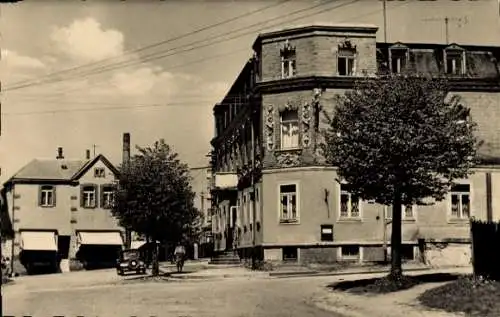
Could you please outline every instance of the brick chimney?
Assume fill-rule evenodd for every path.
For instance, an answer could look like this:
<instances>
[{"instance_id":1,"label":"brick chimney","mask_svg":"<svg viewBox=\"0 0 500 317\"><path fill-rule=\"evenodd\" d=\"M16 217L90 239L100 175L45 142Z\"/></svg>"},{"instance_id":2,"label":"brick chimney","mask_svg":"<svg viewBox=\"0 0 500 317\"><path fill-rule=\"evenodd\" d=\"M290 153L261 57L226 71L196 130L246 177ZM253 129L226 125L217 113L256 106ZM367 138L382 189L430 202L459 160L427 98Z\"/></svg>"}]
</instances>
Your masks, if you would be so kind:
<instances>
[{"instance_id":1,"label":"brick chimney","mask_svg":"<svg viewBox=\"0 0 500 317\"><path fill-rule=\"evenodd\" d=\"M90 150L88 149L86 149L86 155L85 157L88 161L90 158Z\"/></svg>"},{"instance_id":2,"label":"brick chimney","mask_svg":"<svg viewBox=\"0 0 500 317\"><path fill-rule=\"evenodd\" d=\"M63 150L63 148L62 147L58 147L58 154L56 158L56 159L61 160L59 159L64 159Z\"/></svg>"},{"instance_id":3,"label":"brick chimney","mask_svg":"<svg viewBox=\"0 0 500 317\"><path fill-rule=\"evenodd\" d=\"M130 159L130 134L128 133L124 133L123 136L123 155L122 159L123 165L127 165L129 163Z\"/></svg>"}]
</instances>

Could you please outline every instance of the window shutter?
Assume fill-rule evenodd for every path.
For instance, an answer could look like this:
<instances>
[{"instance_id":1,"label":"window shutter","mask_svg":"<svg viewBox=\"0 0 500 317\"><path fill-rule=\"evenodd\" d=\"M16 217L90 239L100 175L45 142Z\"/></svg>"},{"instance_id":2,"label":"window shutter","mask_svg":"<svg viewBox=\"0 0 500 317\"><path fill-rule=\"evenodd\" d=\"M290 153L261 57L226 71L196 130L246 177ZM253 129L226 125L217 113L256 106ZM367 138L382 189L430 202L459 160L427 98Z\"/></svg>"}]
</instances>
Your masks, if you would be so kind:
<instances>
[{"instance_id":1,"label":"window shutter","mask_svg":"<svg viewBox=\"0 0 500 317\"><path fill-rule=\"evenodd\" d=\"M81 187L80 185L80 206L83 207L85 206L84 201L84 193L83 195L84 191L83 192L84 187L83 184Z\"/></svg>"},{"instance_id":2,"label":"window shutter","mask_svg":"<svg viewBox=\"0 0 500 317\"><path fill-rule=\"evenodd\" d=\"M38 194L38 206L41 206L42 204L42 187L40 184Z\"/></svg>"},{"instance_id":3,"label":"window shutter","mask_svg":"<svg viewBox=\"0 0 500 317\"><path fill-rule=\"evenodd\" d=\"M56 188L58 187L54 186L52 187L53 189L53 205L55 208L56 204Z\"/></svg>"}]
</instances>

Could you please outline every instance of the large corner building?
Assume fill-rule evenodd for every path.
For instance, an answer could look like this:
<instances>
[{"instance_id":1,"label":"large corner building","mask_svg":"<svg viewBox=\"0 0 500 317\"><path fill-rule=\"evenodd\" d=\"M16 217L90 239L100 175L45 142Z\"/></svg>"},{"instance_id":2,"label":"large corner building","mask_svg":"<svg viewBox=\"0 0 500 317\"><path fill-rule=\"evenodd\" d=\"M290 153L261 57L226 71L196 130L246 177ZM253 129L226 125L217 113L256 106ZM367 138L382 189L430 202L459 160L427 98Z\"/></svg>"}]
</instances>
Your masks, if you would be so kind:
<instances>
[{"instance_id":1,"label":"large corner building","mask_svg":"<svg viewBox=\"0 0 500 317\"><path fill-rule=\"evenodd\" d=\"M331 112L338 102L336 97L353 88L355 81L388 73L426 74L449 77L453 93L460 95L471 109L471 118L479 124L478 137L485 141L480 151L482 163L470 178L458 181L444 201L428 206L404 206L403 211L403 245L405 258L438 261L468 262L470 258L469 233L469 217L498 220L500 216L500 199L492 194L500 190L500 172L497 159L500 153L498 120L500 116L500 47L473 46L464 44L376 43L377 26L367 25L312 25L262 34L258 36L253 46L254 56L245 65L227 94L214 108L216 134L213 140L213 200L215 213L212 221L216 252L237 250L242 257L249 257L251 248L255 245L259 257L266 260L310 262L357 261L377 261L383 259L385 244L390 248L390 228L386 221L391 215L390 208L357 199L349 193L347 186L336 181L336 168L326 165L318 145L321 141L321 130L324 124L322 111Z\"/></svg>"}]
</instances>

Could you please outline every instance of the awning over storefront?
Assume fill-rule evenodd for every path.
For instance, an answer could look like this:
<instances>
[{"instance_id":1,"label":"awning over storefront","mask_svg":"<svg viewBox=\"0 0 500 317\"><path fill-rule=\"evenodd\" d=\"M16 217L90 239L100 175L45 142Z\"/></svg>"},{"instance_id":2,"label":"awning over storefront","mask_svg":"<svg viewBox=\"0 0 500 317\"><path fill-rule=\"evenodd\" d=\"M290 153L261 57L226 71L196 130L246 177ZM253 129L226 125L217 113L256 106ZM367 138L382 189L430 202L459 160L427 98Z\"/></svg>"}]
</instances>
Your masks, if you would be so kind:
<instances>
[{"instance_id":1,"label":"awning over storefront","mask_svg":"<svg viewBox=\"0 0 500 317\"><path fill-rule=\"evenodd\" d=\"M55 232L47 231L21 231L21 249L25 251L58 251L57 244L57 238Z\"/></svg>"},{"instance_id":2,"label":"awning over storefront","mask_svg":"<svg viewBox=\"0 0 500 317\"><path fill-rule=\"evenodd\" d=\"M123 246L123 241L121 235L119 231L96 232L84 231L80 231L78 234L78 241L80 245L92 245Z\"/></svg>"}]
</instances>

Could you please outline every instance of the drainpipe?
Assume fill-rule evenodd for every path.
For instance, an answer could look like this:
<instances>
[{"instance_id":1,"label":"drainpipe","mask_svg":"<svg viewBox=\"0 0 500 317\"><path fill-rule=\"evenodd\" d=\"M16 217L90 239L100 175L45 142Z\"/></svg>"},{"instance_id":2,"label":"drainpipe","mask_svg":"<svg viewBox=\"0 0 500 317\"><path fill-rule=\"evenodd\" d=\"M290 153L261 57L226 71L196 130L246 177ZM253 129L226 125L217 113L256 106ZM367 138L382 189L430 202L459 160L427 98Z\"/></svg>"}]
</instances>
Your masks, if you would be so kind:
<instances>
[{"instance_id":1,"label":"drainpipe","mask_svg":"<svg viewBox=\"0 0 500 317\"><path fill-rule=\"evenodd\" d=\"M486 198L487 216L487 220L488 222L493 221L492 199L492 186L491 173L487 171L486 176Z\"/></svg>"},{"instance_id":2,"label":"drainpipe","mask_svg":"<svg viewBox=\"0 0 500 317\"><path fill-rule=\"evenodd\" d=\"M16 235L16 230L15 225L16 227L15 208L15 186L16 185L12 184L12 223L14 234L13 233L13 238L11 244L11 257L10 261L11 269L10 268L11 273L14 273L14 254Z\"/></svg>"}]
</instances>

